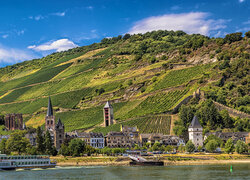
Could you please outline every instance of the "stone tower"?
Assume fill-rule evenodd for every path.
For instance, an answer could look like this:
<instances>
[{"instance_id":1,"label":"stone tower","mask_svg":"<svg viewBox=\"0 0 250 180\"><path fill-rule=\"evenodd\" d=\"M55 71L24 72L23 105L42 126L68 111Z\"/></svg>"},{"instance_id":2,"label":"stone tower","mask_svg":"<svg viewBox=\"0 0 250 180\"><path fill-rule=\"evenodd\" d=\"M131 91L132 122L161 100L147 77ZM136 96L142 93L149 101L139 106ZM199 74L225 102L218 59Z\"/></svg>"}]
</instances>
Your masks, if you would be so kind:
<instances>
[{"instance_id":1,"label":"stone tower","mask_svg":"<svg viewBox=\"0 0 250 180\"><path fill-rule=\"evenodd\" d=\"M199 122L198 118L196 117L198 116L194 116L194 117L189 127L188 128L189 136L189 140L191 140L194 144L196 147L197 148L199 146L203 146L203 138L202 133L203 129Z\"/></svg>"},{"instance_id":2,"label":"stone tower","mask_svg":"<svg viewBox=\"0 0 250 180\"><path fill-rule=\"evenodd\" d=\"M45 129L51 131L53 131L55 127L55 116L53 114L53 110L51 100L49 96L48 105L47 114L45 118Z\"/></svg>"},{"instance_id":3,"label":"stone tower","mask_svg":"<svg viewBox=\"0 0 250 180\"><path fill-rule=\"evenodd\" d=\"M105 127L109 126L113 124L113 117L114 119L113 113L113 109L108 100L107 103L105 105L103 110L104 114L104 125Z\"/></svg>"},{"instance_id":4,"label":"stone tower","mask_svg":"<svg viewBox=\"0 0 250 180\"><path fill-rule=\"evenodd\" d=\"M55 146L57 150L59 150L61 146L64 141L64 126L59 117L57 124L55 125L54 136L54 146Z\"/></svg>"}]
</instances>

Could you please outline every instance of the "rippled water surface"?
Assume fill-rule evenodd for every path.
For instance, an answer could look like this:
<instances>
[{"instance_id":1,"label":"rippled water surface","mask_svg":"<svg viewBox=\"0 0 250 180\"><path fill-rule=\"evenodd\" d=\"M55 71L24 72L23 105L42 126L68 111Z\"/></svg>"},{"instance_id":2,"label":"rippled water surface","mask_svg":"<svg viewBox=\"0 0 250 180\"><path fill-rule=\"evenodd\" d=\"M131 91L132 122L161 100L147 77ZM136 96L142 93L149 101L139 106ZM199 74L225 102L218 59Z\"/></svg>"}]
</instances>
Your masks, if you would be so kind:
<instances>
[{"instance_id":1,"label":"rippled water surface","mask_svg":"<svg viewBox=\"0 0 250 180\"><path fill-rule=\"evenodd\" d=\"M143 180L168 179L192 179L196 180L205 179L227 180L240 179L245 179L250 180L250 164L234 164L232 174L230 171L230 165L203 165L181 166L152 167L125 167L97 166L89 167L85 166L79 167L55 167L57 168L43 170L43 169L24 170L10 171L0 171L0 180L8 180L8 179L12 180L33 179L31 180L42 179L76 179L97 180L101 179L106 180L117 180L122 179L126 180L135 179Z\"/></svg>"}]
</instances>

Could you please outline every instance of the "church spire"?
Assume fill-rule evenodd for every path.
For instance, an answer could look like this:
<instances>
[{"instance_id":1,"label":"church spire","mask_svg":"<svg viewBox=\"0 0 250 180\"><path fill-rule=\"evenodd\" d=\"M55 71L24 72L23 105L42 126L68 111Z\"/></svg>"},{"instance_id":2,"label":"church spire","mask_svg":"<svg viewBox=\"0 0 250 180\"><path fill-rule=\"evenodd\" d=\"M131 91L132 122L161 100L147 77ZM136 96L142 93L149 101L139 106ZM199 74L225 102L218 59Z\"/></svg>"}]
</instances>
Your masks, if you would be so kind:
<instances>
[{"instance_id":1,"label":"church spire","mask_svg":"<svg viewBox=\"0 0 250 180\"><path fill-rule=\"evenodd\" d=\"M48 102L47 116L53 116L53 110L51 101L50 96Z\"/></svg>"}]
</instances>

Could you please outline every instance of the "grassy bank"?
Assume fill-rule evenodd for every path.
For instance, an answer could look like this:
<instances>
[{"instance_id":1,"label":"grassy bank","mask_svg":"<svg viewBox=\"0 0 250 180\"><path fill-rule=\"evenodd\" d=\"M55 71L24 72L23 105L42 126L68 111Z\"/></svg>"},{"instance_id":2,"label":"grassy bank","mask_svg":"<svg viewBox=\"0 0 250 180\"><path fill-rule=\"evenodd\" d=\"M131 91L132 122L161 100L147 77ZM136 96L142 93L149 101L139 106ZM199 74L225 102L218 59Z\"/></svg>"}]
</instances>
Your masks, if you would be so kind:
<instances>
[{"instance_id":1,"label":"grassy bank","mask_svg":"<svg viewBox=\"0 0 250 180\"><path fill-rule=\"evenodd\" d=\"M226 164L245 163L249 163L250 165L250 155L229 154L173 154L175 155L169 154L165 154L167 155L161 155L153 157L146 157L146 158L151 160L156 158L164 161L165 165L195 165L216 164ZM51 159L56 161L58 166L96 166L98 165L103 166L107 165L108 166L125 166L129 165L130 159L126 157L118 156L102 156L80 157L69 157L58 156L54 157L51 157Z\"/></svg>"}]
</instances>

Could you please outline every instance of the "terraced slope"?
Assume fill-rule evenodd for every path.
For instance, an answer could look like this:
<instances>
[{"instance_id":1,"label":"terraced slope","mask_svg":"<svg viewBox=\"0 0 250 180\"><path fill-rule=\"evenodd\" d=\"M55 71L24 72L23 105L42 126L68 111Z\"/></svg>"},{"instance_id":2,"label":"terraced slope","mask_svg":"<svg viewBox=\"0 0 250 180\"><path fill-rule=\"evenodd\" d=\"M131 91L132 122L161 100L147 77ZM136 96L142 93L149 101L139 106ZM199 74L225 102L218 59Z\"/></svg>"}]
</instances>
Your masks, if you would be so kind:
<instances>
[{"instance_id":1,"label":"terraced slope","mask_svg":"<svg viewBox=\"0 0 250 180\"><path fill-rule=\"evenodd\" d=\"M228 105L248 113L249 106L247 88L248 60L250 56L249 41L246 37L241 40L231 43L218 44L219 39L213 39L200 35L189 35L180 31L158 31L139 35L135 35L124 38L117 37L109 39L103 39L101 43L97 43L87 46L75 48L64 52L54 53L41 59L36 59L0 69L0 114L15 113L23 113L27 125L35 127L43 125L48 96L51 96L52 101L57 118L60 117L64 123L67 131L78 129L86 130L97 127L95 131L99 130L104 132L108 130L100 127L102 123L102 108L106 101L110 100L114 108L116 122L133 125L132 122L139 126L141 131L146 132L151 131L169 133L169 124L161 119L163 113L171 113L172 109L183 99L192 94L198 87L202 88L207 92L215 91L216 96L211 96L216 101L223 101L224 105ZM226 68L231 65L234 70L244 65L245 70L235 70L235 74ZM236 85L241 87L236 97ZM227 88L231 96L224 95ZM234 84L229 86L231 80ZM115 129L119 125L114 125Z\"/></svg>"}]
</instances>

